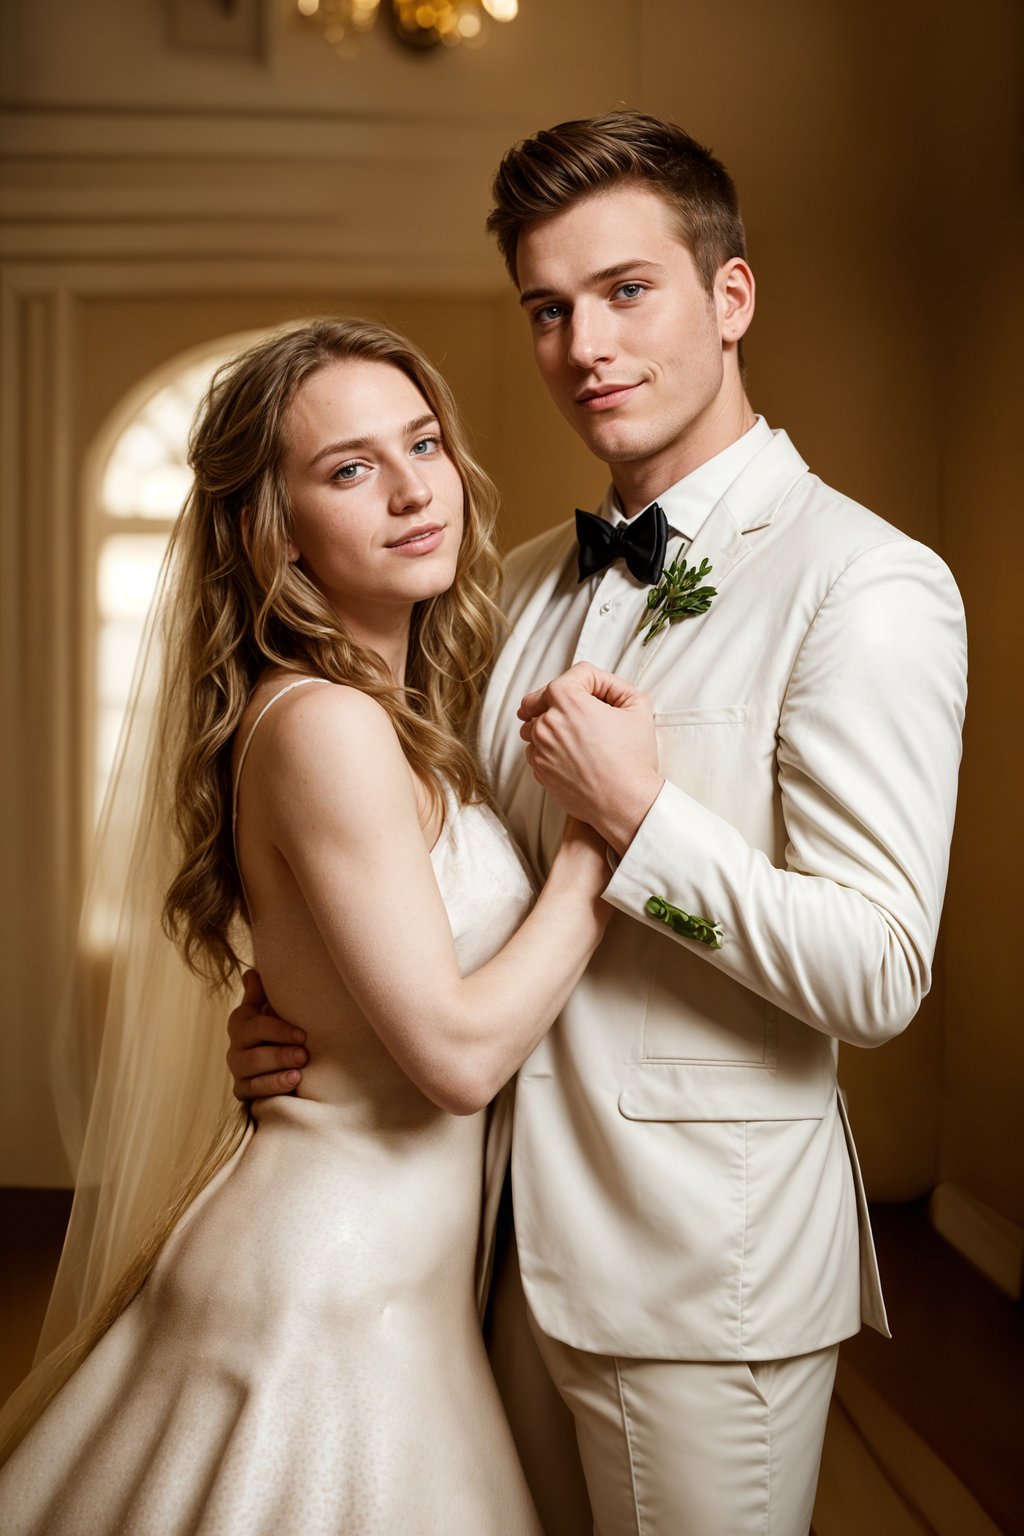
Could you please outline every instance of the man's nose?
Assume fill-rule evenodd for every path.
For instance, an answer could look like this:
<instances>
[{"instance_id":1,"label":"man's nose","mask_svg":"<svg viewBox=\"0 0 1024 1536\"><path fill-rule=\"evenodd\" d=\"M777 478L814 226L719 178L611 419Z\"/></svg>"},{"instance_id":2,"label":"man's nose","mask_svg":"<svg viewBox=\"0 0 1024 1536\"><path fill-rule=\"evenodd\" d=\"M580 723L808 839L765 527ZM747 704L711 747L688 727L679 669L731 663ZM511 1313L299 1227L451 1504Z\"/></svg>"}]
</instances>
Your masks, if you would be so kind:
<instances>
[{"instance_id":1,"label":"man's nose","mask_svg":"<svg viewBox=\"0 0 1024 1536\"><path fill-rule=\"evenodd\" d=\"M608 362L615 355L611 328L606 319L598 312L585 305L577 305L570 318L568 359L571 364L580 369L590 369L600 362Z\"/></svg>"}]
</instances>

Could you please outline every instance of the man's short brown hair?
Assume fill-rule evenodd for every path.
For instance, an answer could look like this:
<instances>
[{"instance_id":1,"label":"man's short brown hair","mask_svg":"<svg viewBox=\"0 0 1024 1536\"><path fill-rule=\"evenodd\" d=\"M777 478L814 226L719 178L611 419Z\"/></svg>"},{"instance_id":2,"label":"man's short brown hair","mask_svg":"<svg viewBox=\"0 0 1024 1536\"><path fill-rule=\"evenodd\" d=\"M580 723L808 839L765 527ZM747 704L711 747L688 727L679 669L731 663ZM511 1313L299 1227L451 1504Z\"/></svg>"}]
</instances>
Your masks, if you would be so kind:
<instances>
[{"instance_id":1,"label":"man's short brown hair","mask_svg":"<svg viewBox=\"0 0 1024 1536\"><path fill-rule=\"evenodd\" d=\"M503 158L492 183L493 206L485 227L494 235L511 278L518 285L516 254L519 236L529 222L558 214L587 196L623 185L647 186L662 196L677 216L680 233L706 290L711 293L716 272L730 257L746 257L746 239L735 185L721 162L677 125L625 108L594 118L565 122L518 143Z\"/></svg>"}]
</instances>

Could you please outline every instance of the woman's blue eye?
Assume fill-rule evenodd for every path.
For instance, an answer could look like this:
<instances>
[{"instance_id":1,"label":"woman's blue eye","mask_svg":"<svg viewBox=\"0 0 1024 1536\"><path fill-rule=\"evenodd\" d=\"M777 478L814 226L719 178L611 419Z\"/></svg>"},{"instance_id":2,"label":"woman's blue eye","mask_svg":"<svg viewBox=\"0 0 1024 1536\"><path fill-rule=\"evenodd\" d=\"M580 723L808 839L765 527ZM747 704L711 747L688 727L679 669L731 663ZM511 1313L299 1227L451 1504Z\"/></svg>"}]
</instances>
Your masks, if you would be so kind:
<instances>
[{"instance_id":1,"label":"woman's blue eye","mask_svg":"<svg viewBox=\"0 0 1024 1536\"><path fill-rule=\"evenodd\" d=\"M436 450L439 446L439 439L435 437L427 437L417 441L413 446L412 451L415 455L422 456L426 453Z\"/></svg>"},{"instance_id":2,"label":"woman's blue eye","mask_svg":"<svg viewBox=\"0 0 1024 1536\"><path fill-rule=\"evenodd\" d=\"M351 480L359 473L360 465L356 463L348 463L340 466L335 473L335 478L339 480Z\"/></svg>"}]
</instances>

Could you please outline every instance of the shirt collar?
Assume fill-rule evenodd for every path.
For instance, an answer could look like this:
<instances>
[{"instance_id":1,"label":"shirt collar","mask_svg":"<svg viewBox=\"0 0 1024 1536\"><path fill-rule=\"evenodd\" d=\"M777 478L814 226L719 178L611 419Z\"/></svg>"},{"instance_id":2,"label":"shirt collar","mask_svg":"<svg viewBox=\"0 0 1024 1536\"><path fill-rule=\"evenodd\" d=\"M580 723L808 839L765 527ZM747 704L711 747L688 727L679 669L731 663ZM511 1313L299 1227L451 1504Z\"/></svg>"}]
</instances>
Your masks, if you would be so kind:
<instances>
[{"instance_id":1,"label":"shirt collar","mask_svg":"<svg viewBox=\"0 0 1024 1536\"><path fill-rule=\"evenodd\" d=\"M655 498L665 513L670 531L693 541L707 517L745 467L772 438L772 433L763 417L758 416L753 426L738 439L712 458L699 466ZM610 485L598 513L616 524L625 521L614 491Z\"/></svg>"}]
</instances>

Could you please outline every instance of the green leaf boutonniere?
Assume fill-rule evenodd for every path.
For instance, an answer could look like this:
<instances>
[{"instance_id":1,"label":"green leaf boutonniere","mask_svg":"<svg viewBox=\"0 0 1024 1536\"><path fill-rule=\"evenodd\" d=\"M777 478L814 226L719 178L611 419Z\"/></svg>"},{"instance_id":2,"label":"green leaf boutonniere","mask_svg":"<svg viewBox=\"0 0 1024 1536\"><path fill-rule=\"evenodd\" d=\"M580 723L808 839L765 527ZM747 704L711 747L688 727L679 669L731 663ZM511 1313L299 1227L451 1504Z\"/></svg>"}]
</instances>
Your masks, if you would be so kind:
<instances>
[{"instance_id":1,"label":"green leaf boutonniere","mask_svg":"<svg viewBox=\"0 0 1024 1536\"><path fill-rule=\"evenodd\" d=\"M643 641L644 646L666 626L678 621L707 612L718 590L714 587L698 585L711 573L712 568L705 558L698 567L688 567L685 561L673 561L665 570L659 583L648 592L645 612L637 628L637 634L646 629Z\"/></svg>"}]
</instances>

